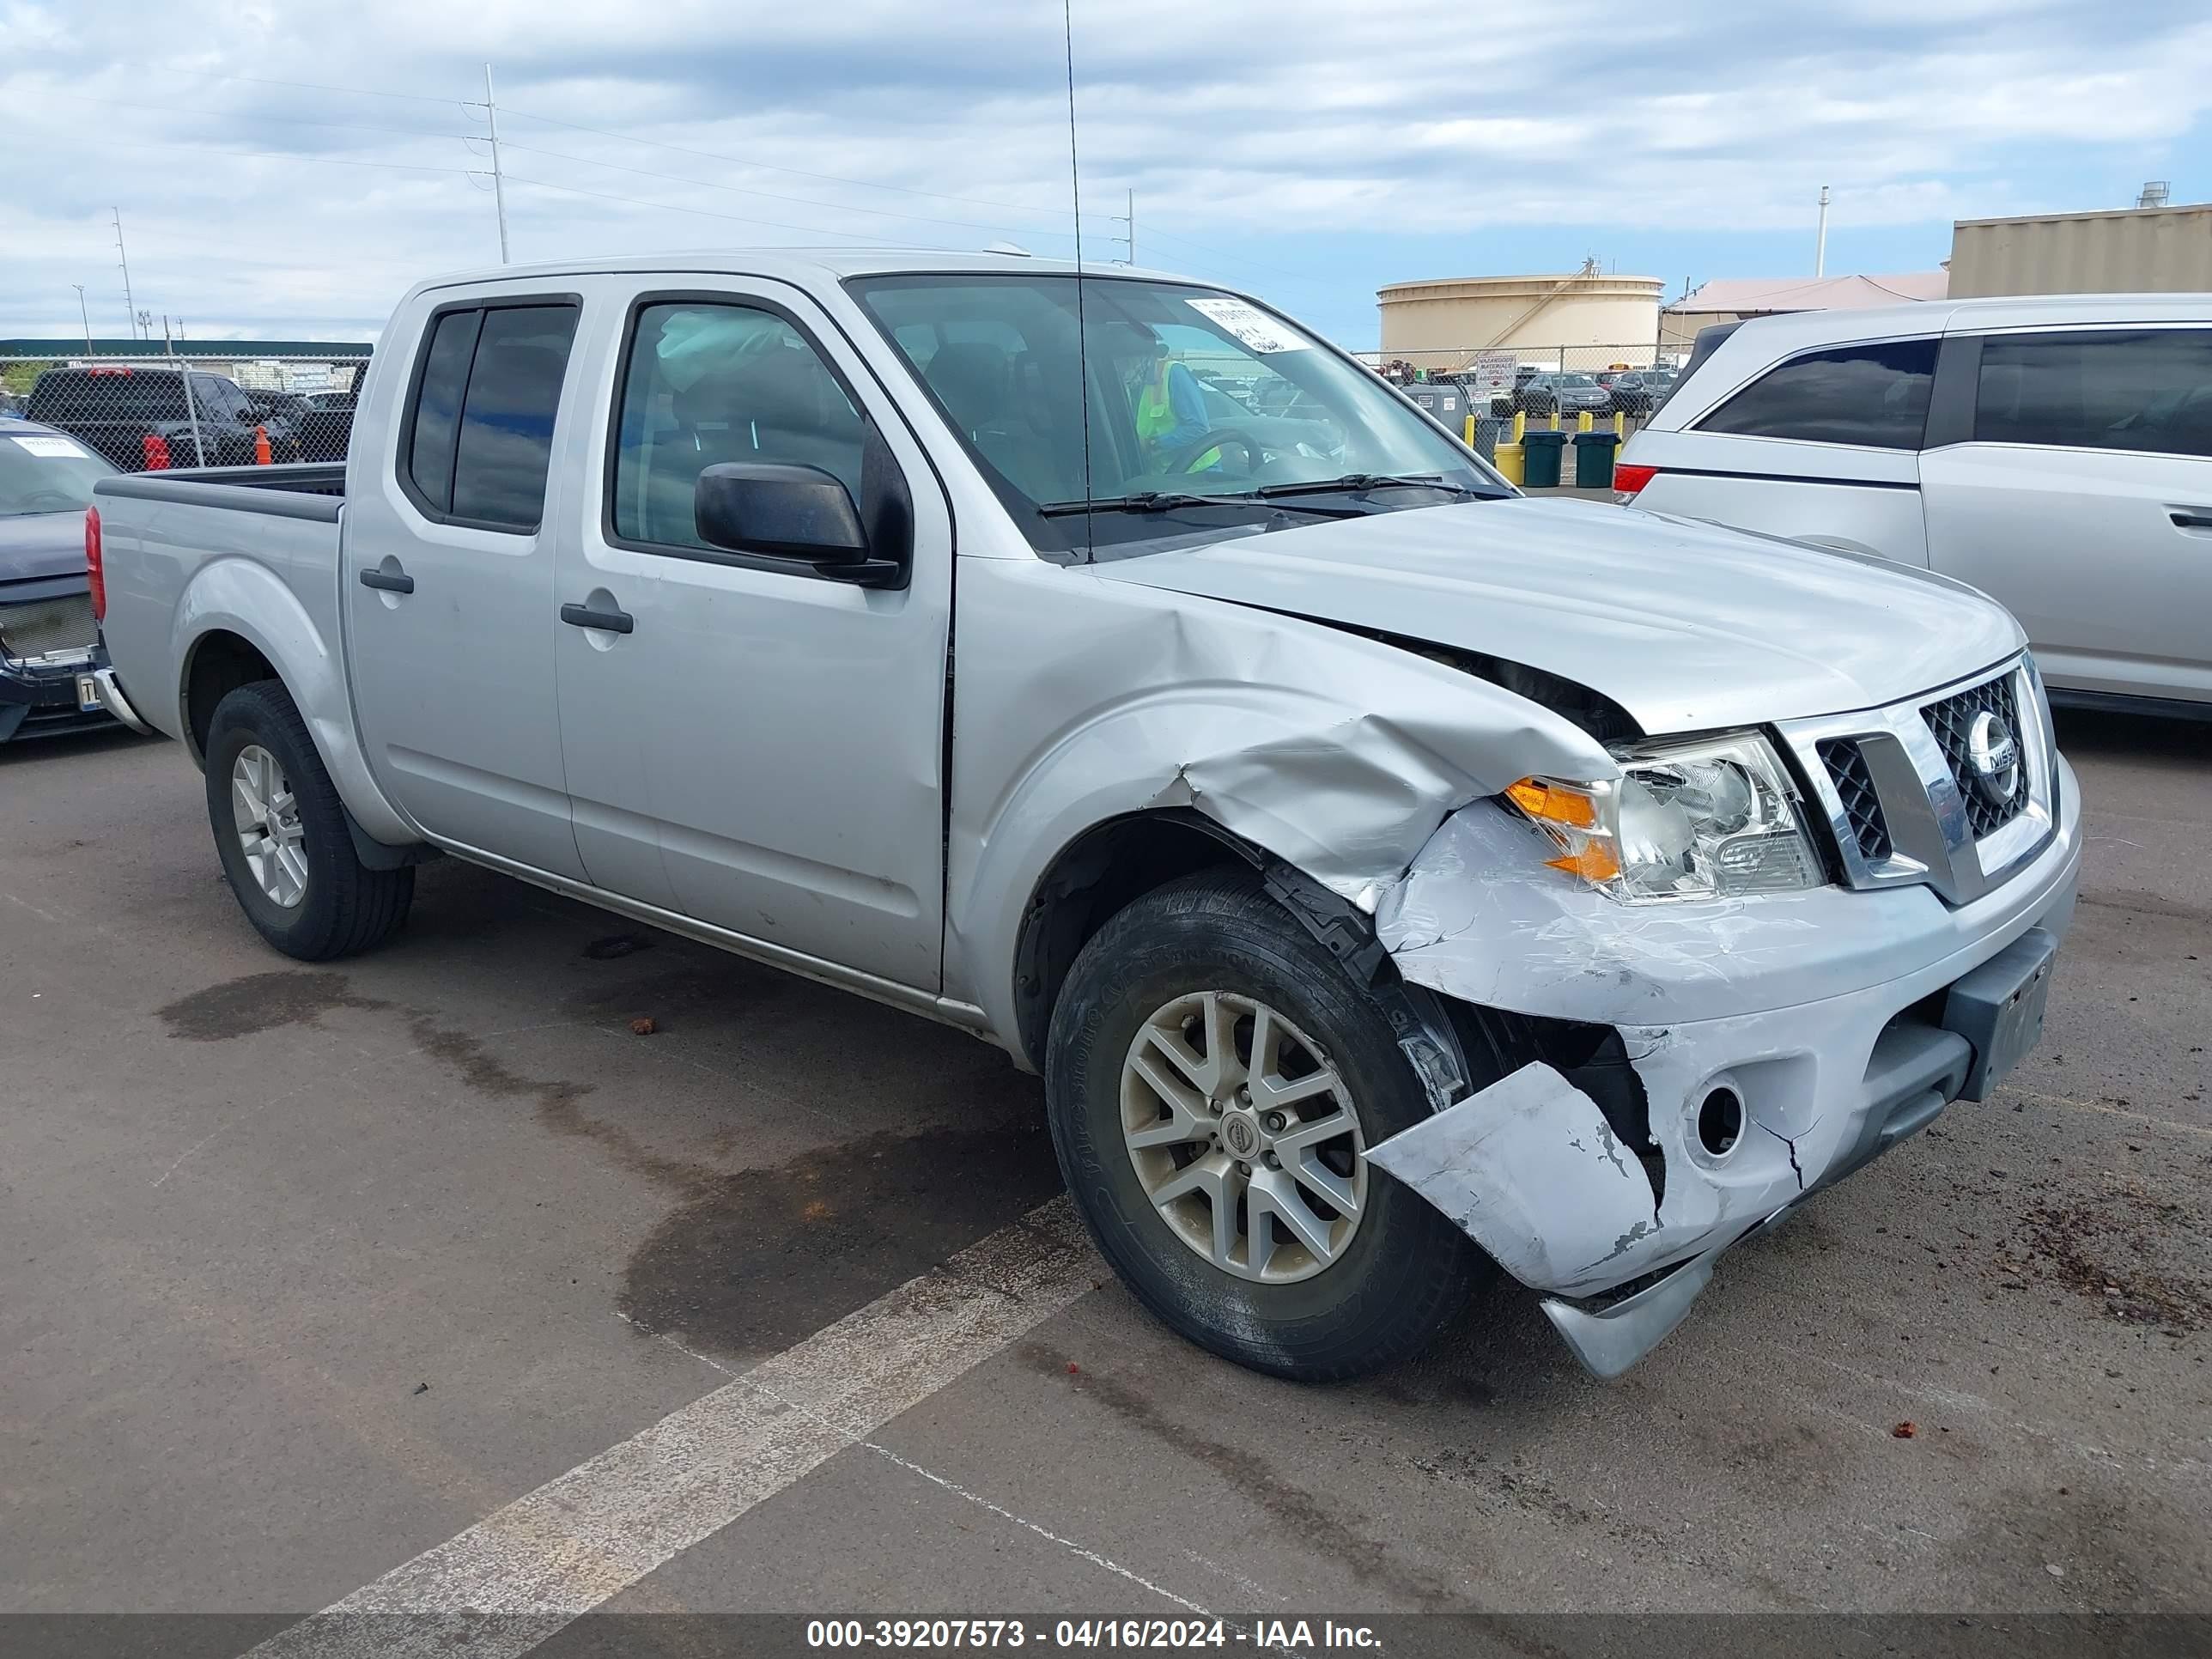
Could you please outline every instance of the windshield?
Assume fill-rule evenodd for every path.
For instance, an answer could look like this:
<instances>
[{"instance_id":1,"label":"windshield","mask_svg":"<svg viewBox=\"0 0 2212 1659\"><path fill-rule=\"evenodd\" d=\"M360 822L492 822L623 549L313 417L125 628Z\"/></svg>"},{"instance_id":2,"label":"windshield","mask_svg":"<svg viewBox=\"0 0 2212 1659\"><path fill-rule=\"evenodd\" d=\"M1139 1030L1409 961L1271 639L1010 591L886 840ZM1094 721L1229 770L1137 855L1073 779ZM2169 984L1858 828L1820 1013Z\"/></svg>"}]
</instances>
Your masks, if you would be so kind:
<instances>
[{"instance_id":1,"label":"windshield","mask_svg":"<svg viewBox=\"0 0 2212 1659\"><path fill-rule=\"evenodd\" d=\"M0 518L52 512L81 512L91 503L94 483L117 469L71 439L57 434L25 433L0 434Z\"/></svg>"},{"instance_id":2,"label":"windshield","mask_svg":"<svg viewBox=\"0 0 2212 1659\"><path fill-rule=\"evenodd\" d=\"M1034 546L1046 553L1133 554L1201 529L1259 528L1511 493L1509 487L1366 369L1253 302L1200 287L1116 277L1085 277L1079 298L1073 276L945 274L856 278L848 287L900 351Z\"/></svg>"}]
</instances>

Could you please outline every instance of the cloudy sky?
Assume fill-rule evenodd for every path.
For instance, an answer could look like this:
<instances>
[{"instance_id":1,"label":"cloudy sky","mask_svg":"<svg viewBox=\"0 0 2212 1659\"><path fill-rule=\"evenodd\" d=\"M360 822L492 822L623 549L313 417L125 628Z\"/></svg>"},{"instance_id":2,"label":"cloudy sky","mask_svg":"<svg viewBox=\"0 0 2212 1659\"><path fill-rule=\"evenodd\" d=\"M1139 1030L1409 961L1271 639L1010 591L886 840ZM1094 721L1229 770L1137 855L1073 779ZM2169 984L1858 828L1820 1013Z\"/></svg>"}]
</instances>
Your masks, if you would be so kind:
<instances>
[{"instance_id":1,"label":"cloudy sky","mask_svg":"<svg viewBox=\"0 0 2212 1659\"><path fill-rule=\"evenodd\" d=\"M120 208L137 303L203 336L371 337L400 290L425 273L497 262L482 64L495 65L514 259L755 243L978 247L1008 240L1043 255L1073 251L1060 8L1051 3L560 0L0 0L0 337L76 332L79 283L100 335L126 331L109 210ZM1134 191L1139 260L1256 289L1356 349L1375 341L1374 288L1407 277L1570 270L1586 257L1666 283L1809 272L1817 187L1832 185L1829 271L1928 270L1947 256L1954 217L2128 205L2144 179L2171 178L2176 201L2212 199L2212 16L2201 0L1693 0L1544 8L1464 0L1073 0L1085 257L1122 258L1126 191Z\"/></svg>"}]
</instances>

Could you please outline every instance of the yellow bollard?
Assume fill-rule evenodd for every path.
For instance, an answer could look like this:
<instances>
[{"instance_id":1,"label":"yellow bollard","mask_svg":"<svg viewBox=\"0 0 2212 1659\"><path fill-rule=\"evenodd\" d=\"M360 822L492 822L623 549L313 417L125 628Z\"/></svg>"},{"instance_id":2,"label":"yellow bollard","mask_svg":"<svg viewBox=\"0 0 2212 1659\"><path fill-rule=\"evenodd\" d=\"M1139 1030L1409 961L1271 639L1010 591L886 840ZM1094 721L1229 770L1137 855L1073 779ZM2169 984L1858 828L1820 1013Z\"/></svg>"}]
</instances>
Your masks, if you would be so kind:
<instances>
[{"instance_id":1,"label":"yellow bollard","mask_svg":"<svg viewBox=\"0 0 2212 1659\"><path fill-rule=\"evenodd\" d=\"M1516 410L1512 418L1510 443L1517 447L1522 443L1525 430L1527 417L1525 410Z\"/></svg>"},{"instance_id":2,"label":"yellow bollard","mask_svg":"<svg viewBox=\"0 0 2212 1659\"><path fill-rule=\"evenodd\" d=\"M1612 420L1613 428L1616 437L1625 438L1625 412L1617 409L1613 414Z\"/></svg>"},{"instance_id":3,"label":"yellow bollard","mask_svg":"<svg viewBox=\"0 0 2212 1659\"><path fill-rule=\"evenodd\" d=\"M1556 404L1550 415L1548 423L1550 429L1556 431L1560 429L1561 422L1561 413Z\"/></svg>"},{"instance_id":4,"label":"yellow bollard","mask_svg":"<svg viewBox=\"0 0 2212 1659\"><path fill-rule=\"evenodd\" d=\"M1492 464L1502 476L1510 483L1518 486L1524 479L1524 451L1516 434L1515 441L1497 446Z\"/></svg>"},{"instance_id":5,"label":"yellow bollard","mask_svg":"<svg viewBox=\"0 0 2212 1659\"><path fill-rule=\"evenodd\" d=\"M1583 433L1592 432L1594 422L1592 412L1585 409L1578 414L1578 430Z\"/></svg>"},{"instance_id":6,"label":"yellow bollard","mask_svg":"<svg viewBox=\"0 0 2212 1659\"><path fill-rule=\"evenodd\" d=\"M1476 442L1476 418L1472 413L1465 417L1463 434L1463 442L1470 448L1474 447Z\"/></svg>"}]
</instances>

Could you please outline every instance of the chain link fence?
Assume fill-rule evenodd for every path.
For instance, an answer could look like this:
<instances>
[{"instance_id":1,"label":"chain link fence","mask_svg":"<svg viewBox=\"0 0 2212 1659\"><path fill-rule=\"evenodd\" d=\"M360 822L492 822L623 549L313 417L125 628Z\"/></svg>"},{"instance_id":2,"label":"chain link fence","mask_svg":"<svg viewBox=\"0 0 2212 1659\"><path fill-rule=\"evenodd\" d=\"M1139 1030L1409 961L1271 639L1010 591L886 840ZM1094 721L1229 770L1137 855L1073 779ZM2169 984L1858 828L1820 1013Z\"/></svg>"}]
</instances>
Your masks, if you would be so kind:
<instances>
[{"instance_id":1,"label":"chain link fence","mask_svg":"<svg viewBox=\"0 0 2212 1659\"><path fill-rule=\"evenodd\" d=\"M1680 353L1662 352L1647 340L1638 344L1474 347L1359 354L1364 362L1489 455L1508 424L1574 431L1610 426L1625 437L1647 421L1674 385Z\"/></svg>"},{"instance_id":2,"label":"chain link fence","mask_svg":"<svg viewBox=\"0 0 2212 1659\"><path fill-rule=\"evenodd\" d=\"M1680 356L1648 341L1633 344L1470 347L1358 354L1361 359L1498 466L1510 481L1534 488L1608 489L1619 445L1650 420L1676 384Z\"/></svg>"},{"instance_id":3,"label":"chain link fence","mask_svg":"<svg viewBox=\"0 0 2212 1659\"><path fill-rule=\"evenodd\" d=\"M0 356L0 422L15 416L64 432L124 471L343 460L349 443L356 392L370 349L363 345L356 355L237 356L86 354L39 358Z\"/></svg>"}]
</instances>

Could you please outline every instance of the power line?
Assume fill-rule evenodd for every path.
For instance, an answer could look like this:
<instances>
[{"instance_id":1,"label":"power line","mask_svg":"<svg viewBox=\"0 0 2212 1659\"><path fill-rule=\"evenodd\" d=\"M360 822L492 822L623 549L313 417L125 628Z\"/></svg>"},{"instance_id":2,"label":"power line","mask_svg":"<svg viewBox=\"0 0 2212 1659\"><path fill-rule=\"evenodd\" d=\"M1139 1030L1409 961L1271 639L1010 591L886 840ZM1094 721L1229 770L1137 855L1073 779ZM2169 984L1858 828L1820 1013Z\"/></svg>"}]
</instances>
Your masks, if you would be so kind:
<instances>
[{"instance_id":1,"label":"power line","mask_svg":"<svg viewBox=\"0 0 2212 1659\"><path fill-rule=\"evenodd\" d=\"M832 184L1030 214L1049 214L1057 210L1051 206L974 197L800 169L705 149L503 106L501 111L507 116L702 159ZM671 175L534 149L532 153L660 178L699 187L721 189L843 212L878 214L919 222L935 223L1024 235L1047 235L1066 240L1068 234L1033 227L1023 228L897 214L844 204L823 203ZM176 65L141 63L133 66L164 72L243 84L271 86L476 108L476 101L434 95L183 69ZM1322 278L1212 246L1184 235L1153 227L1147 236L1237 264L1316 287L1326 285ZM234 155L251 159L300 159L333 164L391 167L397 170L464 172L469 169L404 167L400 164L360 161L338 163L329 158L294 157L240 152L179 150L183 153ZM247 118L295 121L301 124L389 131L413 137L467 137L288 117L255 117ZM647 206L670 206L599 192L571 190L572 193ZM780 225L811 234L853 235L797 226ZM707 214L742 222L773 224L776 222L744 219L738 216ZM58 93L52 95L80 98L86 102L119 103ZM531 148L504 139L503 148L519 149ZM536 181L542 188L566 189L548 181ZM705 210L669 209L672 210L705 213ZM1094 218L1112 219L1112 216L1093 214ZM173 106L143 106L147 107L176 108Z\"/></svg>"},{"instance_id":2,"label":"power line","mask_svg":"<svg viewBox=\"0 0 2212 1659\"><path fill-rule=\"evenodd\" d=\"M57 143L65 143L72 151L83 149L116 149L158 151L168 154L237 159L264 159L318 165L331 165L439 173L468 173L482 170L464 167L355 160L289 152L246 152L156 143L138 143L114 140L88 140L58 134L53 136Z\"/></svg>"},{"instance_id":3,"label":"power line","mask_svg":"<svg viewBox=\"0 0 2212 1659\"><path fill-rule=\"evenodd\" d=\"M1056 207L969 197L807 171L678 144L533 113L508 106L501 108L511 116L726 163L827 182L1033 214L1055 214Z\"/></svg>"},{"instance_id":4,"label":"power line","mask_svg":"<svg viewBox=\"0 0 2212 1659\"><path fill-rule=\"evenodd\" d=\"M960 252L940 246L884 243L858 234L823 230L818 228L769 221L593 191L529 178L509 172L504 175L507 181L607 201L797 232L809 236L840 236L866 246L917 252Z\"/></svg>"},{"instance_id":5,"label":"power line","mask_svg":"<svg viewBox=\"0 0 2212 1659\"><path fill-rule=\"evenodd\" d=\"M346 87L266 77L240 76L185 69L173 64L123 61L125 66L145 69L161 73L182 74L204 78L252 84L275 86L399 100L447 104L464 101L434 95Z\"/></svg>"},{"instance_id":6,"label":"power line","mask_svg":"<svg viewBox=\"0 0 2212 1659\"><path fill-rule=\"evenodd\" d=\"M909 214L735 186L530 146L507 139L502 143L506 150L524 152L674 182L698 188L707 188L821 209L830 212L865 214L918 222L1029 236L1047 235L1066 240L1069 233Z\"/></svg>"},{"instance_id":7,"label":"power line","mask_svg":"<svg viewBox=\"0 0 2212 1659\"><path fill-rule=\"evenodd\" d=\"M269 122L287 125L301 125L393 134L427 139L442 140L468 137L471 135L379 125L321 120L311 118L264 114L257 112L197 109L185 106L99 98L45 88L30 88L31 95L52 97L118 108L155 110L205 117L226 116L244 122Z\"/></svg>"},{"instance_id":8,"label":"power line","mask_svg":"<svg viewBox=\"0 0 2212 1659\"><path fill-rule=\"evenodd\" d=\"M1175 233L1159 230L1148 222L1147 237L1187 246L1217 258L1316 286L1329 286L1316 276L1294 271L1215 248Z\"/></svg>"}]
</instances>

